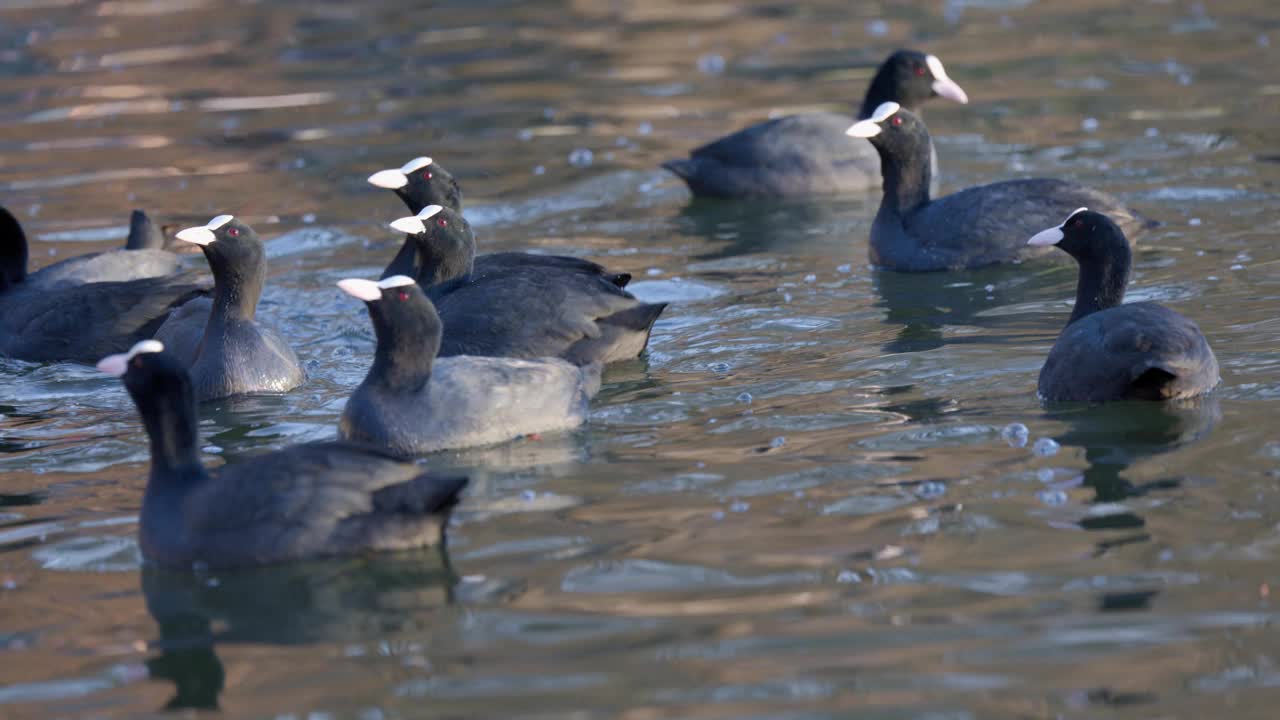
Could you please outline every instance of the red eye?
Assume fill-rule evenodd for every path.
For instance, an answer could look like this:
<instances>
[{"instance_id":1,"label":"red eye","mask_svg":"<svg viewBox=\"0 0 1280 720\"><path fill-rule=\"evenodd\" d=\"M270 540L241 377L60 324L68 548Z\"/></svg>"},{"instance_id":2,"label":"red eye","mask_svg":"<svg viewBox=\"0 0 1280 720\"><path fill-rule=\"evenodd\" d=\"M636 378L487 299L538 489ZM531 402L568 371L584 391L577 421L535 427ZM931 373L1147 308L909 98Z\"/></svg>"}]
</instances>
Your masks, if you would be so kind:
<instances>
[{"instance_id":1,"label":"red eye","mask_svg":"<svg viewBox=\"0 0 1280 720\"><path fill-rule=\"evenodd\" d=\"M915 75L920 76L924 76L926 72L925 67L918 65L914 67L914 71Z\"/></svg>"},{"instance_id":2,"label":"red eye","mask_svg":"<svg viewBox=\"0 0 1280 720\"><path fill-rule=\"evenodd\" d=\"M143 361L141 357L135 356L131 363L132 366L140 369L143 365Z\"/></svg>"},{"instance_id":3,"label":"red eye","mask_svg":"<svg viewBox=\"0 0 1280 720\"><path fill-rule=\"evenodd\" d=\"M407 301L409 297L409 293L403 289L398 292L398 299L401 301Z\"/></svg>"},{"instance_id":4,"label":"red eye","mask_svg":"<svg viewBox=\"0 0 1280 720\"><path fill-rule=\"evenodd\" d=\"M422 179L427 180L431 180L433 176L432 172L429 170L424 170L421 175Z\"/></svg>"},{"instance_id":5,"label":"red eye","mask_svg":"<svg viewBox=\"0 0 1280 720\"><path fill-rule=\"evenodd\" d=\"M1076 218L1072 223L1072 227L1079 228L1083 227L1083 220Z\"/></svg>"},{"instance_id":6,"label":"red eye","mask_svg":"<svg viewBox=\"0 0 1280 720\"><path fill-rule=\"evenodd\" d=\"M896 115L892 118L891 122L893 126L898 127L902 125L902 120L901 116L896 116Z\"/></svg>"},{"instance_id":7,"label":"red eye","mask_svg":"<svg viewBox=\"0 0 1280 720\"><path fill-rule=\"evenodd\" d=\"M240 231L236 228L232 227L227 230L227 234L233 237L239 237Z\"/></svg>"},{"instance_id":8,"label":"red eye","mask_svg":"<svg viewBox=\"0 0 1280 720\"><path fill-rule=\"evenodd\" d=\"M448 223L447 219L441 217L436 220L439 227L447 227Z\"/></svg>"}]
</instances>

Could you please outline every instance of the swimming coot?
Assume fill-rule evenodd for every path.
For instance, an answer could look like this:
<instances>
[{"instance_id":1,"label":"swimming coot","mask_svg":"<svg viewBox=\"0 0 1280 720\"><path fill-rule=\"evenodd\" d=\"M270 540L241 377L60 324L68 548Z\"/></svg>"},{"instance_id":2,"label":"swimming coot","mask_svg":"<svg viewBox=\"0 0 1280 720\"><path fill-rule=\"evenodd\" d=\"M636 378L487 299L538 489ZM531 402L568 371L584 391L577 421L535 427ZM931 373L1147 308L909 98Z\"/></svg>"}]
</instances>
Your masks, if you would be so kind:
<instances>
[{"instance_id":1,"label":"swimming coot","mask_svg":"<svg viewBox=\"0 0 1280 720\"><path fill-rule=\"evenodd\" d=\"M535 360L465 356L437 359L443 327L434 307L411 277L395 276L378 281L347 279L338 283L342 290L366 303L377 341L372 368L346 404L338 429L341 438L372 443L406 456L446 449L495 443L530 434L576 427L586 419L588 400L600 387L600 365L580 367L552 357Z\"/></svg>"},{"instance_id":2,"label":"swimming coot","mask_svg":"<svg viewBox=\"0 0 1280 720\"><path fill-rule=\"evenodd\" d=\"M923 120L895 103L884 103L870 117L848 128L849 136L867 138L881 156L885 193L871 229L870 254L872 263L884 269L902 271L934 271L975 267L1022 260L1050 253L1048 249L1026 245L1025 238L1082 205L1099 207L1133 233L1152 223L1112 196L1073 182L1041 178L1006 181L969 188L934 200L930 198L929 136Z\"/></svg>"},{"instance_id":3,"label":"swimming coot","mask_svg":"<svg viewBox=\"0 0 1280 720\"><path fill-rule=\"evenodd\" d=\"M449 515L467 481L465 477L436 477L379 449L345 442L308 443L258 455L245 462L224 465L209 473L201 464L195 394L189 372L156 340L137 343L126 353L105 357L97 365L103 373L121 377L138 410L150 440L151 466L140 517L139 540L145 558L162 566L189 569L196 565L214 569L252 566L317 557L355 555L370 551L409 549L441 544Z\"/></svg>"},{"instance_id":4,"label":"swimming coot","mask_svg":"<svg viewBox=\"0 0 1280 720\"><path fill-rule=\"evenodd\" d=\"M144 211L134 210L131 216L131 225L125 248L84 254L56 262L26 275L22 281L29 286L45 290L95 282L116 282L175 275L179 270L179 257L163 249L164 239ZM27 249L27 239L18 221L5 208L0 208L0 231L4 236L3 242L15 257L20 251L23 258L22 266L25 272Z\"/></svg>"},{"instance_id":5,"label":"swimming coot","mask_svg":"<svg viewBox=\"0 0 1280 720\"><path fill-rule=\"evenodd\" d=\"M369 177L368 181L377 187L393 189L412 213L416 214L435 204L461 214L461 193L457 182L447 170L429 157L417 157L398 169L383 170ZM531 264L557 266L569 270L603 276L619 287L625 287L632 277L627 273L613 273L597 263L576 257L515 252L499 252L479 255L474 258L472 273L480 278L516 266L522 266ZM404 274L415 278L419 273L415 242L407 236L404 243L381 277Z\"/></svg>"},{"instance_id":6,"label":"swimming coot","mask_svg":"<svg viewBox=\"0 0 1280 720\"><path fill-rule=\"evenodd\" d=\"M540 263L537 255L527 255L528 263L514 261L492 265L484 276L474 272L474 237L467 221L455 211L436 205L392 223L393 228L409 234L416 246L418 269L416 278L436 307L445 326L440 356L469 355L529 358L560 357L576 364L607 363L636 357L646 347L653 325L667 304L641 302L606 275L556 263Z\"/></svg>"},{"instance_id":7,"label":"swimming coot","mask_svg":"<svg viewBox=\"0 0 1280 720\"><path fill-rule=\"evenodd\" d=\"M868 118L880 104L891 101L913 110L937 95L963 104L969 101L963 89L948 77L939 58L912 50L897 50L882 63L866 93L857 118L835 113L808 113L791 115L762 122L693 150L689 158L666 162L662 166L683 179L695 195L719 197L778 197L863 191L881 186L880 160L872 149L845 136L850 120Z\"/></svg>"},{"instance_id":8,"label":"swimming coot","mask_svg":"<svg viewBox=\"0 0 1280 720\"><path fill-rule=\"evenodd\" d=\"M178 239L198 245L208 261L215 283L213 298L189 303L177 311L156 333L156 338L170 347L173 354L189 366L195 385L197 398L201 401L248 393L285 392L302 383L306 376L297 357L280 332L256 321L256 307L264 286L267 270L264 246L254 230L230 215L218 215L206 225L184 229L177 234Z\"/></svg>"},{"instance_id":9,"label":"swimming coot","mask_svg":"<svg viewBox=\"0 0 1280 720\"><path fill-rule=\"evenodd\" d=\"M1131 249L1121 228L1106 215L1080 207L1061 224L1033 235L1027 244L1038 247L1058 247L1074 258L1080 267L1075 304L1067 326L1056 341L1039 376L1038 391L1043 401L1102 401L1126 399L1159 400L1186 398L1210 391L1219 381L1219 365L1203 334L1193 321L1170 309L1149 302L1122 304L1131 272Z\"/></svg>"}]
</instances>

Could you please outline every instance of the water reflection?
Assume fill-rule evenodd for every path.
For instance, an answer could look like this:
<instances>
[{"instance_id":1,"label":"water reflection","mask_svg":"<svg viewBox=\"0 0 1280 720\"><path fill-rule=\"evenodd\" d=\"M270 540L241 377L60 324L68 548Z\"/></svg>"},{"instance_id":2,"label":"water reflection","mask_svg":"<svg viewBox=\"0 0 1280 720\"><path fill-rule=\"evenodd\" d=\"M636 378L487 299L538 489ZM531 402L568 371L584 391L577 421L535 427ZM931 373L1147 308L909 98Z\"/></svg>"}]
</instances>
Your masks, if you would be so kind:
<instances>
[{"instance_id":1,"label":"water reflection","mask_svg":"<svg viewBox=\"0 0 1280 720\"><path fill-rule=\"evenodd\" d=\"M816 254L837 256L854 266L866 265L865 251L860 245L854 250L854 239L865 233L865 203L856 198L849 200L754 200L750 202L732 202L711 198L694 198L680 210L674 221L681 233L706 239L706 245L694 256L697 260L709 261L763 253L812 254L814 249L827 250Z\"/></svg>"},{"instance_id":2,"label":"water reflection","mask_svg":"<svg viewBox=\"0 0 1280 720\"><path fill-rule=\"evenodd\" d=\"M238 644L304 645L338 642L352 643L375 642L404 631L421 634L433 624L436 610L453 602L456 577L443 548L363 559L292 564L225 574L177 573L149 566L142 568L142 587L148 611L159 626L159 638L149 645L160 653L146 662L151 678L173 683L176 691L164 708L217 709L227 673L217 651L218 645Z\"/></svg>"},{"instance_id":3,"label":"water reflection","mask_svg":"<svg viewBox=\"0 0 1280 720\"><path fill-rule=\"evenodd\" d=\"M1137 401L1116 402L1093 406L1056 409L1049 414L1052 418L1069 423L1069 430L1056 438L1063 445L1082 447L1089 465L1081 479L1083 486L1093 489L1095 506L1118 504L1081 519L1079 525L1088 530L1138 529L1145 526L1145 522L1132 508L1119 504L1128 499L1178 487L1182 481L1176 477L1136 484L1122 477L1122 473L1135 463L1145 458L1171 451L1206 438L1222 416L1217 396L1210 395L1177 403L1160 403ZM1112 540L1099 545L1099 554L1135 539Z\"/></svg>"},{"instance_id":4,"label":"water reflection","mask_svg":"<svg viewBox=\"0 0 1280 720\"><path fill-rule=\"evenodd\" d=\"M885 324L902 326L897 337L882 345L886 353L923 352L939 348L948 343L1004 344L1022 341L1018 331L1043 327L1042 319L1036 313L1016 314L1008 312L1009 306L1060 301L1074 284L1075 274L1063 263L1038 260L1033 263L1000 266L945 273L906 273L883 271L874 273L873 284L881 300L877 305L886 309ZM947 335L946 328L958 326L984 331Z\"/></svg>"}]
</instances>

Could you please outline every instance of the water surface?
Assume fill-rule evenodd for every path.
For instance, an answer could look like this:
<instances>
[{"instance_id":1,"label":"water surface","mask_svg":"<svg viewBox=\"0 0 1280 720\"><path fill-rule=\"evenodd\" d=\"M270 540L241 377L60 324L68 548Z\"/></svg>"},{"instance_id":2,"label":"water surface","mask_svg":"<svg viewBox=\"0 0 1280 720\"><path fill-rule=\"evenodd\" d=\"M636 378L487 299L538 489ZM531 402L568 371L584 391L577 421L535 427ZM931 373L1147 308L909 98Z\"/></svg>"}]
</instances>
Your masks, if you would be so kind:
<instances>
[{"instance_id":1,"label":"water surface","mask_svg":"<svg viewBox=\"0 0 1280 720\"><path fill-rule=\"evenodd\" d=\"M133 538L146 469L146 442L124 390L87 367L0 363L0 717L141 717L169 707L221 707L234 717L788 718L1209 717L1271 717L1280 668L1271 585L1277 578L1280 440L1275 428L1280 152L1280 16L1269 1L1188 2L702 3L394 3L21 0L0 4L0 195L32 234L35 265L120 242L132 206L180 226L231 211L267 236L272 272L259 315L282 327L306 362L312 380L287 396L237 399L205 407L202 431L210 462L332 434L344 399L368 367L373 337L361 307L333 286L341 277L373 277L394 252L398 200L363 183L369 173L428 153L459 175L482 247L578 253L635 275L640 297L671 302L643 359L613 367L584 430L430 459L473 475L448 551L196 578L142 571ZM934 51L974 102L929 105L947 189L1033 174L1073 178L1113 192L1165 225L1142 240L1131 298L1161 300L1199 322L1220 355L1224 385L1206 402L1045 411L1034 398L1036 371L1067 315L1075 274L1062 262L921 277L877 273L867 266L866 234L879 199L861 196L810 203L694 203L656 164L720 133L780 112L854 107L877 61L898 45Z\"/></svg>"}]
</instances>

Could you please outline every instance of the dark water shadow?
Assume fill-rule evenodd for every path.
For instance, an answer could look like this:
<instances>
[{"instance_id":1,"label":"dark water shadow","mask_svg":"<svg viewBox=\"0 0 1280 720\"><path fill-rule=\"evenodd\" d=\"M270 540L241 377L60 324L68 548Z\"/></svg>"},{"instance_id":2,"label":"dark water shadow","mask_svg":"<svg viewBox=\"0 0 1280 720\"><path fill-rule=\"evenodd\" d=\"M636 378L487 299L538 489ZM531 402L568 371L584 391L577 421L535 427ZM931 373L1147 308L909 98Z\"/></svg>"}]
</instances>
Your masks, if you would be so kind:
<instances>
[{"instance_id":1,"label":"dark water shadow","mask_svg":"<svg viewBox=\"0 0 1280 720\"><path fill-rule=\"evenodd\" d=\"M729 199L692 198L672 221L679 233L706 239L708 248L692 256L694 260L703 262L763 253L777 253L839 258L856 266L866 262L865 237L878 203L878 195L874 201L860 198L808 200Z\"/></svg>"},{"instance_id":2,"label":"dark water shadow","mask_svg":"<svg viewBox=\"0 0 1280 720\"><path fill-rule=\"evenodd\" d=\"M1217 398L1213 395L1186 401L1165 403L1131 401L1107 403L1090 407L1054 407L1047 412L1050 418L1068 423L1070 429L1056 438L1063 446L1083 447L1089 465L1083 475L1083 485L1094 490L1094 504L1121 503L1125 500L1179 487L1184 480L1174 477L1138 484L1124 478L1121 473L1142 459L1169 452L1206 438L1221 418L1221 409ZM1088 516L1079 523L1086 530L1138 529L1145 526L1145 521L1128 507L1125 511ZM1104 551L1124 542L1115 539L1099 550Z\"/></svg>"},{"instance_id":3,"label":"dark water shadow","mask_svg":"<svg viewBox=\"0 0 1280 720\"><path fill-rule=\"evenodd\" d=\"M1029 264L994 266L972 270L928 273L875 272L872 284L881 299L876 305L886 310L885 324L901 326L898 336L883 345L886 353L926 352L946 345L969 342L1018 344L1022 342L1019 331L1043 327L1046 319L1041 315L995 313L1002 306L1059 301L1070 296L1076 278L1074 269L1067 264L1038 260ZM944 331L949 326L979 327L984 332L947 338ZM1062 312L1061 322L1065 323L1068 313Z\"/></svg>"},{"instance_id":4,"label":"dark water shadow","mask_svg":"<svg viewBox=\"0 0 1280 720\"><path fill-rule=\"evenodd\" d=\"M142 587L148 610L159 626L159 639L150 644L159 654L146 661L151 678L173 683L176 691L164 709L217 709L226 673L216 647L229 644L282 645L365 641L393 634L417 631L430 624L436 610L452 603L457 580L445 551L432 549L356 560L308 562L213 575L169 571L147 566L142 572Z\"/></svg>"}]
</instances>

